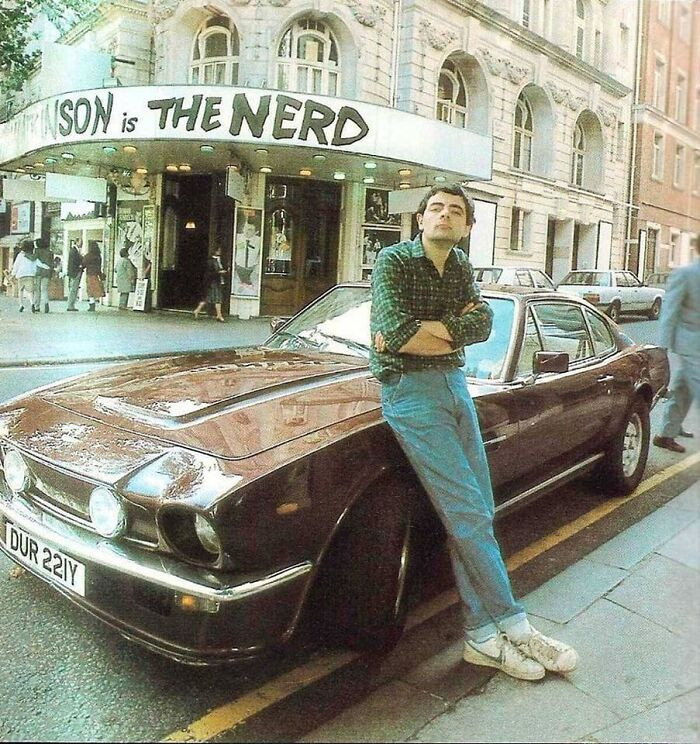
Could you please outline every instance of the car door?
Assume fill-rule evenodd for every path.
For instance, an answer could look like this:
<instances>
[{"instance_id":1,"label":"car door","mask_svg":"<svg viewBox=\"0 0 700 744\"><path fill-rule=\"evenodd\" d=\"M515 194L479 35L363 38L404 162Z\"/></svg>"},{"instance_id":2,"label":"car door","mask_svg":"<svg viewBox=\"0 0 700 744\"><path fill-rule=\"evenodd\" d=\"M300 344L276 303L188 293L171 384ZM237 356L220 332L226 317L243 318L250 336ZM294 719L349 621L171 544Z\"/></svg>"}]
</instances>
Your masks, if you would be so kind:
<instances>
[{"instance_id":1,"label":"car door","mask_svg":"<svg viewBox=\"0 0 700 744\"><path fill-rule=\"evenodd\" d=\"M653 298L647 299L648 289L644 287L637 277L633 273L626 271L624 273L630 287L630 290L633 294L634 309L638 311L648 310L652 303Z\"/></svg>"},{"instance_id":2,"label":"car door","mask_svg":"<svg viewBox=\"0 0 700 744\"><path fill-rule=\"evenodd\" d=\"M519 476L534 475L536 471L556 470L581 458L585 452L591 450L610 419L608 400L613 381L606 370L600 368L590 330L579 304L565 301L533 301L528 309L520 355L515 372L515 378L518 385L514 392L518 409L518 449L523 455L513 466ZM570 362L569 370L564 373L545 373L533 376L533 354L539 350L564 352L569 354Z\"/></svg>"},{"instance_id":3,"label":"car door","mask_svg":"<svg viewBox=\"0 0 700 744\"><path fill-rule=\"evenodd\" d=\"M634 288L630 286L630 284L625 272L619 271L614 272L614 277L621 303L621 311L626 312L636 309L636 305L637 297Z\"/></svg>"}]
</instances>

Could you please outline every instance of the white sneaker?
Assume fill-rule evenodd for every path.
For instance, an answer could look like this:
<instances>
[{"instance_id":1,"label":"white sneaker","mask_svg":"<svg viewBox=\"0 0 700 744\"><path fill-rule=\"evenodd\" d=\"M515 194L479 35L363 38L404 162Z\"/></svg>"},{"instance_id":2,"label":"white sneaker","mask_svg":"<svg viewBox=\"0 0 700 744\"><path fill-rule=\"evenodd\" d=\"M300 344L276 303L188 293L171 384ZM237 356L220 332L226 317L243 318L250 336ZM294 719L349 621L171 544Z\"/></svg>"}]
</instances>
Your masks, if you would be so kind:
<instances>
[{"instance_id":1,"label":"white sneaker","mask_svg":"<svg viewBox=\"0 0 700 744\"><path fill-rule=\"evenodd\" d=\"M524 680L538 680L543 678L545 674L545 668L541 663L526 655L513 644L505 635L500 634L494 638L482 643L476 643L469 640L465 641L463 657L465 661L472 664L493 667L498 669L513 677Z\"/></svg>"},{"instance_id":2,"label":"white sneaker","mask_svg":"<svg viewBox=\"0 0 700 744\"><path fill-rule=\"evenodd\" d=\"M524 655L539 662L547 670L559 673L567 673L574 670L578 661L578 654L573 648L562 642L546 636L533 628L532 633L528 639L514 644Z\"/></svg>"}]
</instances>

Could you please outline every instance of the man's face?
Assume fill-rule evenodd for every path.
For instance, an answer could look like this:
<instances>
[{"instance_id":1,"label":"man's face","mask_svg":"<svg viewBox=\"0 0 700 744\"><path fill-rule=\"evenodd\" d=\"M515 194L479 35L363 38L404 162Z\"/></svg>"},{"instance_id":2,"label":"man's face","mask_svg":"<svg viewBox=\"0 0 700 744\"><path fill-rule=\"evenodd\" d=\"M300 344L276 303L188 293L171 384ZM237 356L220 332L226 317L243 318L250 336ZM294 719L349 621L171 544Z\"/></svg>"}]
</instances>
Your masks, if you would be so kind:
<instances>
[{"instance_id":1,"label":"man's face","mask_svg":"<svg viewBox=\"0 0 700 744\"><path fill-rule=\"evenodd\" d=\"M429 199L423 215L417 214L418 228L423 231L424 238L429 240L455 244L469 233L470 227L467 223L467 215L465 201L459 196L443 192L439 192Z\"/></svg>"}]
</instances>

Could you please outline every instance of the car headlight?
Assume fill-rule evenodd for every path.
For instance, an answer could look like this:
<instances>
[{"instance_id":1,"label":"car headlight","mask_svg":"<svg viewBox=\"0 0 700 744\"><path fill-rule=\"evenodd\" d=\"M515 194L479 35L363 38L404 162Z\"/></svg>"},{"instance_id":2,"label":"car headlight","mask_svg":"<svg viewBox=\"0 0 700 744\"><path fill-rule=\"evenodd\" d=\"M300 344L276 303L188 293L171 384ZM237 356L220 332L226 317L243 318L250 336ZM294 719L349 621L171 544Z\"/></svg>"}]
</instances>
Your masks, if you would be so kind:
<instances>
[{"instance_id":1,"label":"car headlight","mask_svg":"<svg viewBox=\"0 0 700 744\"><path fill-rule=\"evenodd\" d=\"M204 516L197 514L195 517L195 532L205 550L214 555L218 555L221 550L221 544L217 534L211 524Z\"/></svg>"},{"instance_id":2,"label":"car headlight","mask_svg":"<svg viewBox=\"0 0 700 744\"><path fill-rule=\"evenodd\" d=\"M125 532L127 525L127 515L122 501L116 494L106 487L101 486L94 489L89 499L89 512L92 523L96 531L105 537L111 538L119 536Z\"/></svg>"},{"instance_id":3,"label":"car headlight","mask_svg":"<svg viewBox=\"0 0 700 744\"><path fill-rule=\"evenodd\" d=\"M6 450L3 460L3 467L5 480L10 489L15 493L19 493L28 489L31 481L29 470L20 452L15 449L11 448Z\"/></svg>"},{"instance_id":4,"label":"car headlight","mask_svg":"<svg viewBox=\"0 0 700 744\"><path fill-rule=\"evenodd\" d=\"M187 559L198 563L211 565L216 562L222 553L222 547L220 539L211 523L207 517L188 508L168 506L160 511L158 519L161 533L164 539L173 550Z\"/></svg>"}]
</instances>

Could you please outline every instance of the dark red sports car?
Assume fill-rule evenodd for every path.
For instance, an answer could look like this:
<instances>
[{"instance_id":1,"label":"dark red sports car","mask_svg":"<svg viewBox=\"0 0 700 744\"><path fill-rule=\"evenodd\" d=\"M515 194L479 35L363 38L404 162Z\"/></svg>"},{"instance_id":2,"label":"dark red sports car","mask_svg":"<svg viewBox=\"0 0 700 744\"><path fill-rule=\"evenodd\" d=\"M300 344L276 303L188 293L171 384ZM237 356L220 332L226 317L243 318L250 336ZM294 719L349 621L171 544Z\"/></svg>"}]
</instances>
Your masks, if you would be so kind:
<instances>
[{"instance_id":1,"label":"dark red sports car","mask_svg":"<svg viewBox=\"0 0 700 744\"><path fill-rule=\"evenodd\" d=\"M370 289L365 285L341 285L332 289L276 331L263 347L170 356L153 361L126 364L43 388L0 406L0 549L76 603L128 637L183 662L208 663L246 658L279 645L311 621L356 647L386 646L400 633L415 547L440 531L428 500L381 415L379 384L368 371ZM469 378L489 456L499 513L504 513L594 468L607 494L630 492L643 476L649 444L649 412L668 383L669 367L664 349L635 344L586 301L555 293L483 288L483 294L495 311L491 338L468 349L464 374Z\"/></svg>"}]
</instances>

